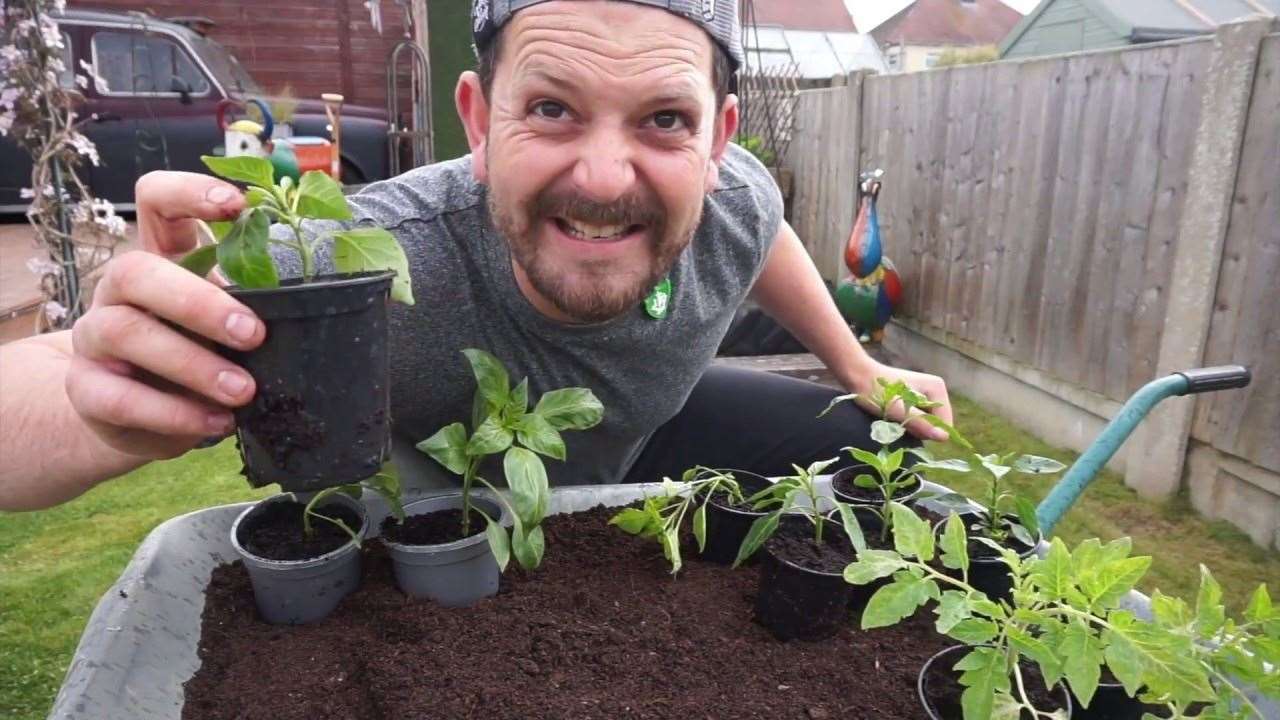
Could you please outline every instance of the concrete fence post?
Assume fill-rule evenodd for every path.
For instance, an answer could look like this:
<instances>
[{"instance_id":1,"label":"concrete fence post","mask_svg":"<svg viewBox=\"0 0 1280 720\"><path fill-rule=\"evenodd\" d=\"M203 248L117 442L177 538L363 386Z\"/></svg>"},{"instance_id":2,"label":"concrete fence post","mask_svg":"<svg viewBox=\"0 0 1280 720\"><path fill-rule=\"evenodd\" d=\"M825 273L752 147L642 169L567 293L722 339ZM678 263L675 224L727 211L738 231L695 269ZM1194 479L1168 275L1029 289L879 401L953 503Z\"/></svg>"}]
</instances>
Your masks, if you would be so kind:
<instances>
[{"instance_id":1,"label":"concrete fence post","mask_svg":"<svg viewBox=\"0 0 1280 720\"><path fill-rule=\"evenodd\" d=\"M1262 41L1272 27L1273 20L1260 17L1223 24L1217 31L1204 85L1199 123L1195 134L1187 189L1174 252L1167 306L1157 365L1158 376L1202 365L1216 293L1221 260L1236 183L1240 153ZM1176 494L1181 484L1195 405L1194 397L1172 398L1159 405L1132 436L1128 457L1140 461L1127 463L1126 483L1145 497L1164 498Z\"/></svg>"}]
</instances>

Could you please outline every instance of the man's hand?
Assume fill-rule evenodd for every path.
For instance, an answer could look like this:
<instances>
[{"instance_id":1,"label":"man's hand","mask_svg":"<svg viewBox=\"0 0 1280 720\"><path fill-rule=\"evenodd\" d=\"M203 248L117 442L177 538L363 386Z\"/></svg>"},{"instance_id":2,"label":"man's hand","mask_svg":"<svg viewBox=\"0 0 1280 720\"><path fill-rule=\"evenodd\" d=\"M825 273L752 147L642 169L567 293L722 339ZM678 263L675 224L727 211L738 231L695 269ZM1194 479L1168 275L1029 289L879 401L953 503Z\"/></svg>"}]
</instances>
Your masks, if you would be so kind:
<instances>
[{"instance_id":1,"label":"man's hand","mask_svg":"<svg viewBox=\"0 0 1280 720\"><path fill-rule=\"evenodd\" d=\"M861 396L868 396L875 390L877 377L891 382L901 380L918 392L941 405L928 411L949 425L954 425L953 412L945 381L938 376L896 368L875 361L870 360L861 371L852 391L859 394L858 404L870 413L879 413L879 408ZM949 438L947 433L923 420L916 420L906 424L906 428L912 435L925 440L945 441ZM902 405L899 401L890 407L887 420L903 421ZM923 413L919 410L913 410L912 415L917 416Z\"/></svg>"},{"instance_id":2,"label":"man's hand","mask_svg":"<svg viewBox=\"0 0 1280 720\"><path fill-rule=\"evenodd\" d=\"M213 284L168 261L195 247L198 219L211 221L233 219L244 206L243 196L231 185L211 177L192 173L154 172L141 177L136 186L137 218L144 252L130 252L109 262L95 291L92 307L75 325L72 334L74 352L65 377L66 394L76 412L107 445L122 452L147 458L170 457L187 451L205 437L226 435L234 425L229 409L246 403L254 396L254 381L245 371L217 355L203 340L243 350L253 349L263 341L266 329L250 310Z\"/></svg>"}]
</instances>

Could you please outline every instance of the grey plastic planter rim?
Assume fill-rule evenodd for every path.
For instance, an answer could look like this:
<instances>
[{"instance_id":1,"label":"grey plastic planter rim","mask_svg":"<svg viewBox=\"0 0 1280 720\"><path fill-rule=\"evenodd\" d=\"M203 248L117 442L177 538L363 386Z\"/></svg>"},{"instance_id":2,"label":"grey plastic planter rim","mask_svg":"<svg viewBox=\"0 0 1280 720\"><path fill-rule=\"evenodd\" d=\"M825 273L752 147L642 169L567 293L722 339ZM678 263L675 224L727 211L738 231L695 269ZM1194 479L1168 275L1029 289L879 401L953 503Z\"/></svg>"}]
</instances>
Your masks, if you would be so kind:
<instances>
[{"instance_id":1,"label":"grey plastic planter rim","mask_svg":"<svg viewBox=\"0 0 1280 720\"><path fill-rule=\"evenodd\" d=\"M393 554L394 561L415 565L452 564L490 551L487 534L482 530L472 535L449 543L426 545L401 544L382 538L383 542ZM425 498L405 505L406 517L432 512L442 509L461 508L461 492ZM491 516L498 515L497 522L504 527L509 526L511 519L505 504L485 497L472 496L472 505L478 505ZM473 551L462 555L458 554L468 550Z\"/></svg>"},{"instance_id":2,"label":"grey plastic planter rim","mask_svg":"<svg viewBox=\"0 0 1280 720\"><path fill-rule=\"evenodd\" d=\"M392 278L397 274L393 269L383 271L367 271L360 273L335 273L335 275L354 275L354 277L346 277L334 280L332 276L320 276L310 282L299 282L292 284L266 288L243 288L236 286L231 287L236 297L262 295L280 295L301 293L321 289L334 289L376 283L388 278Z\"/></svg>"},{"instance_id":3,"label":"grey plastic planter rim","mask_svg":"<svg viewBox=\"0 0 1280 720\"><path fill-rule=\"evenodd\" d=\"M255 555L242 546L238 537L238 532L241 525L249 516L269 504L277 502L300 502L293 493L283 493L263 500L251 506L238 515L231 526L230 535L231 544L244 561L264 568L283 570L300 570L328 565L336 559L359 549L356 541L352 540L329 552L314 558L301 560L275 560ZM325 504L337 503L355 511L363 520L356 536L361 539L367 536L370 524L369 514L363 504L342 493L335 493Z\"/></svg>"}]
</instances>

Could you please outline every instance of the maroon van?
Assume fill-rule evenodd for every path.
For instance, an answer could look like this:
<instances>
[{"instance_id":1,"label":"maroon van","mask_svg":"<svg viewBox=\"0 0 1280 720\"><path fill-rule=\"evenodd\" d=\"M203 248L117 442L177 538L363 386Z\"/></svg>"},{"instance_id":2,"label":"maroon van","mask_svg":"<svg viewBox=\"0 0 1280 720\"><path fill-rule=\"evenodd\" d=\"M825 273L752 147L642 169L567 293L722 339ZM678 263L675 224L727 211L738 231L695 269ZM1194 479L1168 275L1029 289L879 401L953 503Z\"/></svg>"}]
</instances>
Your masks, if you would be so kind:
<instances>
[{"instance_id":1,"label":"maroon van","mask_svg":"<svg viewBox=\"0 0 1280 720\"><path fill-rule=\"evenodd\" d=\"M131 210L136 179L147 172L160 169L206 172L199 158L224 142L215 120L216 105L224 99L270 98L223 46L185 26L141 15L70 9L57 18L64 36L66 73L63 83L84 95L82 132L96 144L102 162L96 168L86 162L83 169L94 194L114 202L120 210ZM342 159L344 183L361 183L386 178L388 171L387 142L388 116L384 109L347 104L342 109ZM0 139L0 213L25 211L27 202L20 197L21 189L30 185L31 163L27 153L7 137ZM324 104L318 100L299 100L292 124L295 135L327 137ZM87 88L77 88L72 71L82 74L80 60L92 65L99 80L91 79Z\"/></svg>"}]
</instances>

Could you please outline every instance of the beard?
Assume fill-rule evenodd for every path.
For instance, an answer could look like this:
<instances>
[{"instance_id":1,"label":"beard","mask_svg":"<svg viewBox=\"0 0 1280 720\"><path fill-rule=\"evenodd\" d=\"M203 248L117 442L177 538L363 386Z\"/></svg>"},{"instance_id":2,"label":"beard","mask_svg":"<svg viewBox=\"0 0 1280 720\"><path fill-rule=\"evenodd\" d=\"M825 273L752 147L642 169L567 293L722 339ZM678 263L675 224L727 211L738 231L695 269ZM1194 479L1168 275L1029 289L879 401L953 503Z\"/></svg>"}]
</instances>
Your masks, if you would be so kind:
<instances>
[{"instance_id":1,"label":"beard","mask_svg":"<svg viewBox=\"0 0 1280 720\"><path fill-rule=\"evenodd\" d=\"M561 312L578 322L595 323L614 318L637 306L663 276L668 274L679 255L691 241L701 217L701 203L690 223L675 227L661 202L650 194L637 191L610 203L599 203L571 193L544 190L522 205L508 205L491 184L487 194L487 206L495 226L507 242L514 260L523 270L535 290ZM548 221L554 223L558 217L595 225L643 226L647 263L624 265L616 260L557 259L539 242L538 235Z\"/></svg>"}]
</instances>

